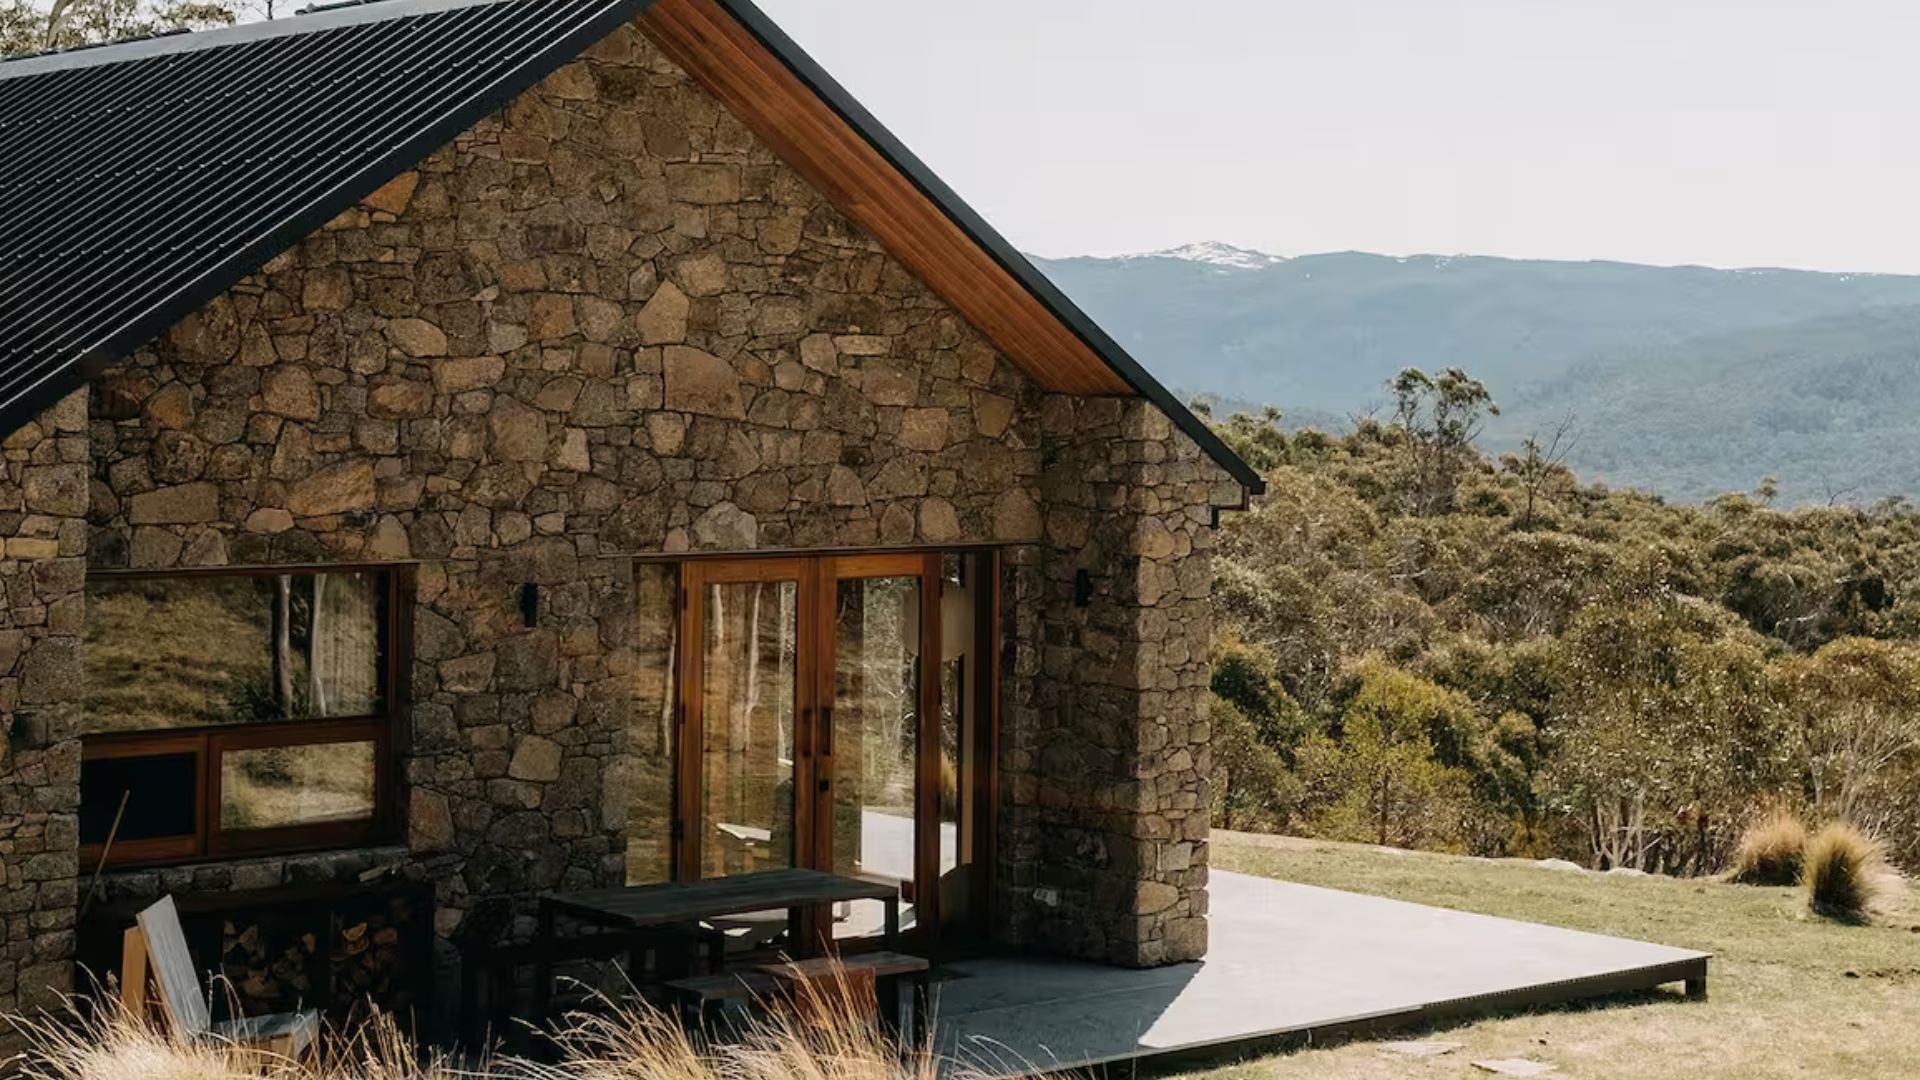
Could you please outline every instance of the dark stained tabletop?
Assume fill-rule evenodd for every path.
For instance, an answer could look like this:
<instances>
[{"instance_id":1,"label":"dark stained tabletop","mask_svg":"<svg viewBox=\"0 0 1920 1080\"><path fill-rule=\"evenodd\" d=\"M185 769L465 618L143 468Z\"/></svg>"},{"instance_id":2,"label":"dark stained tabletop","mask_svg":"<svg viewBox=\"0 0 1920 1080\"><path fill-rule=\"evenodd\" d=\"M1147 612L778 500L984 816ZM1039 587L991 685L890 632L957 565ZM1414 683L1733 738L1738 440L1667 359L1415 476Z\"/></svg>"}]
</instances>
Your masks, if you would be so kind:
<instances>
[{"instance_id":1,"label":"dark stained tabletop","mask_svg":"<svg viewBox=\"0 0 1920 1080\"><path fill-rule=\"evenodd\" d=\"M542 900L559 913L582 917L601 924L620 923L635 927L664 925L756 911L807 906L857 900L898 900L898 886L803 868L760 872L705 880L546 894Z\"/></svg>"}]
</instances>

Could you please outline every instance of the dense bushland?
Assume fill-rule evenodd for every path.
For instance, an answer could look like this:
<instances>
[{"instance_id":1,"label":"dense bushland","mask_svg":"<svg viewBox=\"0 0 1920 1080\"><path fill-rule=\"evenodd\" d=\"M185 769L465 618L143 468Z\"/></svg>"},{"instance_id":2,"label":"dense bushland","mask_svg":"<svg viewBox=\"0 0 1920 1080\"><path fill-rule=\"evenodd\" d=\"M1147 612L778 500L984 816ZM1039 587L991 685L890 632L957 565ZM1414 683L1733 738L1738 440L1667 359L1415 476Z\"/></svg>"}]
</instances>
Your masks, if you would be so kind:
<instances>
[{"instance_id":1,"label":"dense bushland","mask_svg":"<svg viewBox=\"0 0 1920 1080\"><path fill-rule=\"evenodd\" d=\"M1224 419L1218 429L1268 477L1269 492L1224 527L1217 569L1220 617L1214 650L1216 817L1221 825L1480 854L1570 858L1595 866L1697 874L1724 870L1747 825L1780 809L1859 825L1908 868L1920 868L1920 514L1903 501L1785 511L1771 508L1771 483L1695 506L1580 482L1564 465L1565 432L1492 460L1473 443L1493 404L1486 387L1457 370L1434 376L1410 370L1391 383L1392 415L1360 421L1349 435L1285 431L1277 412Z\"/></svg>"}]
</instances>

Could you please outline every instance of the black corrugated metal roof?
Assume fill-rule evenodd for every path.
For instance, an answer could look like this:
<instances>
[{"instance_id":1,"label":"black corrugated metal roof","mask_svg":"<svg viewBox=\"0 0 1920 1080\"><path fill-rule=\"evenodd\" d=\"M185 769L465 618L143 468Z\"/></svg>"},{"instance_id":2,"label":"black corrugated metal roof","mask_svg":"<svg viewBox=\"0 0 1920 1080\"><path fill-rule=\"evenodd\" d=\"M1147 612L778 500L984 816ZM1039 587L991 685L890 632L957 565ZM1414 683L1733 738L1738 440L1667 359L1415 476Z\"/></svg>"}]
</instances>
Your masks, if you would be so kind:
<instances>
[{"instance_id":1,"label":"black corrugated metal roof","mask_svg":"<svg viewBox=\"0 0 1920 1080\"><path fill-rule=\"evenodd\" d=\"M390 0L276 22L0 62L0 430L11 431L81 383L85 372L127 354L640 13L651 0Z\"/></svg>"}]
</instances>

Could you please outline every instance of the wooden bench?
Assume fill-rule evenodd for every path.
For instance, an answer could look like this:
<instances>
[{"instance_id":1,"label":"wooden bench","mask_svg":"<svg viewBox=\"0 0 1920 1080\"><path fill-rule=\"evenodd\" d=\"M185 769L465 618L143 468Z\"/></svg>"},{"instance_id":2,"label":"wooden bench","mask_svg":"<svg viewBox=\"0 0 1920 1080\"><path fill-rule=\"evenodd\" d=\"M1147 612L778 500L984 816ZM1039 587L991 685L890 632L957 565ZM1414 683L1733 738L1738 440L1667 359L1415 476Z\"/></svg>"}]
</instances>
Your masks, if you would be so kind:
<instances>
[{"instance_id":1,"label":"wooden bench","mask_svg":"<svg viewBox=\"0 0 1920 1080\"><path fill-rule=\"evenodd\" d=\"M781 993L791 995L796 987L845 984L873 979L881 1023L894 1036L908 1031L917 1039L925 1036L923 1025L930 1011L931 965L925 958L897 952L875 951L844 956L763 964L739 970L670 981L666 985L705 1020L713 1007L727 1002L766 999ZM900 1001L900 981L910 978L914 989L906 1002Z\"/></svg>"},{"instance_id":2,"label":"wooden bench","mask_svg":"<svg viewBox=\"0 0 1920 1080\"><path fill-rule=\"evenodd\" d=\"M670 930L610 931L555 938L549 943L498 944L470 941L461 944L461 988L460 1021L462 1041L470 1048L480 1047L492 1039L503 1039L515 1046L523 1046L525 1033L513 1024L513 993L517 971L550 969L552 964L627 958L627 976L639 989L648 951L656 955L656 967L668 971L686 963L686 952L698 946L711 970L719 967L725 939L716 933L704 933L690 939L684 931ZM550 987L535 990L536 1001L545 999L548 1010L564 1011L565 1005L555 1008ZM540 1016L540 1023L552 1017Z\"/></svg>"}]
</instances>

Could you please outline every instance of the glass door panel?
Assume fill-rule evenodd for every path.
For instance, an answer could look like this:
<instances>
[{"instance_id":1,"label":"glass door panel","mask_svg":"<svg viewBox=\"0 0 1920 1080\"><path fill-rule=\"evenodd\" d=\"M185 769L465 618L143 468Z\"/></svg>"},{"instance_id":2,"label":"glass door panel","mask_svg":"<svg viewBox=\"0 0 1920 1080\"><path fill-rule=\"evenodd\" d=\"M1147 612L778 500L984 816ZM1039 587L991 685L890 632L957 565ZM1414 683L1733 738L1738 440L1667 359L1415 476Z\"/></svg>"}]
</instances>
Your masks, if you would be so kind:
<instances>
[{"instance_id":1,"label":"glass door panel","mask_svg":"<svg viewBox=\"0 0 1920 1080\"><path fill-rule=\"evenodd\" d=\"M698 709L701 729L698 780L698 876L705 878L796 866L795 825L799 725L798 698L801 658L799 637L801 592L798 576L789 579L704 581L699 593L700 665Z\"/></svg>"},{"instance_id":2,"label":"glass door panel","mask_svg":"<svg viewBox=\"0 0 1920 1080\"><path fill-rule=\"evenodd\" d=\"M912 926L917 862L917 806L921 717L922 578L917 575L836 579L833 584L831 735L833 776L831 866L837 872L887 880L903 886L902 926ZM835 936L865 936L878 932L882 914L879 904L859 904L836 914Z\"/></svg>"}]
</instances>

